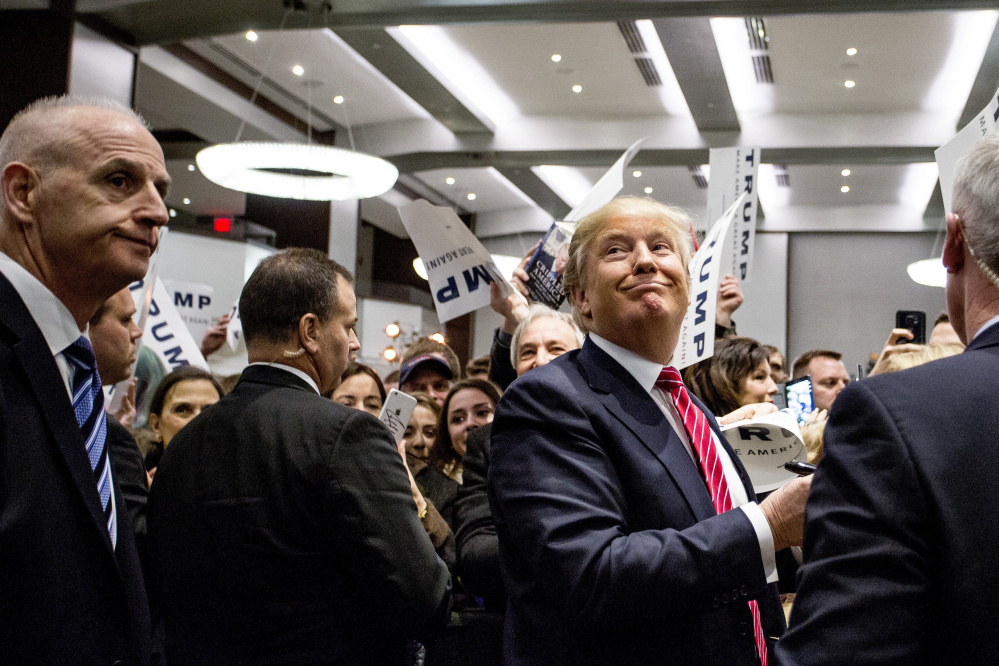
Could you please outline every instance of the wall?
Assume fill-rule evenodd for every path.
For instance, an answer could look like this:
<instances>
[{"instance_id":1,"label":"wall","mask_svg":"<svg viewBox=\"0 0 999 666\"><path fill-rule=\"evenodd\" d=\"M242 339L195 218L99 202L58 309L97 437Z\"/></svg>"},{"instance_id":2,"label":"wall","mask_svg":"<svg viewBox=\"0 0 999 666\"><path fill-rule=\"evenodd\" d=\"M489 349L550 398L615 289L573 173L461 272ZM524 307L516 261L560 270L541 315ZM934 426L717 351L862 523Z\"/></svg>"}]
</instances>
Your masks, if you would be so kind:
<instances>
[{"instance_id":1,"label":"wall","mask_svg":"<svg viewBox=\"0 0 999 666\"><path fill-rule=\"evenodd\" d=\"M789 249L788 312L788 362L805 351L817 348L828 348L842 352L848 371L854 375L858 362L867 367L869 354L879 352L894 325L896 309L925 311L930 325L939 313L946 309L944 289L915 284L906 273L907 263L932 257L937 233L894 233L806 234L791 234Z\"/></svg>"}]
</instances>

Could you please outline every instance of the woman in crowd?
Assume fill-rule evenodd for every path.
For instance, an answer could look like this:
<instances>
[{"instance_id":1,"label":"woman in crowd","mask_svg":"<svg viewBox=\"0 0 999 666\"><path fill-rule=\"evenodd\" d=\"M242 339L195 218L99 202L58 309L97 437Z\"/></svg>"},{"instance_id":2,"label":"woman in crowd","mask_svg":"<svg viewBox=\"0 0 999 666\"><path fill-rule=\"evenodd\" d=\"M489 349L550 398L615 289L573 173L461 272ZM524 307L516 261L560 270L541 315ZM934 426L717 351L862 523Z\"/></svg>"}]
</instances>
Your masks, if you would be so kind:
<instances>
[{"instance_id":1,"label":"woman in crowd","mask_svg":"<svg viewBox=\"0 0 999 666\"><path fill-rule=\"evenodd\" d=\"M430 451L428 463L446 474L460 484L462 471L461 462L466 450L465 444L468 434L476 428L492 422L496 405L500 398L500 390L488 380L473 378L457 382L452 386L445 399L438 428L437 441Z\"/></svg>"},{"instance_id":2,"label":"woman in crowd","mask_svg":"<svg viewBox=\"0 0 999 666\"><path fill-rule=\"evenodd\" d=\"M772 403L777 387L772 375L769 360L770 355L767 349L755 340L747 337L734 337L715 340L715 349L712 357L690 367L684 371L684 380L687 386L707 407L714 414L719 417L734 411L743 406L760 403Z\"/></svg>"},{"instance_id":3,"label":"woman in crowd","mask_svg":"<svg viewBox=\"0 0 999 666\"><path fill-rule=\"evenodd\" d=\"M145 463L151 477L165 448L179 431L199 414L205 408L217 402L224 393L217 380L208 372L195 366L185 365L176 369L164 377L157 387L150 402L148 426L153 434L153 448L146 454Z\"/></svg>"},{"instance_id":4,"label":"woman in crowd","mask_svg":"<svg viewBox=\"0 0 999 666\"><path fill-rule=\"evenodd\" d=\"M451 527L453 515L453 505L457 495L458 484L436 467L428 466L428 459L437 439L438 425L441 409L435 400L427 394L418 392L411 395L418 401L403 437L408 465L420 490L426 499L430 500L447 523Z\"/></svg>"},{"instance_id":5,"label":"woman in crowd","mask_svg":"<svg viewBox=\"0 0 999 666\"><path fill-rule=\"evenodd\" d=\"M343 373L340 385L333 391L332 400L342 405L371 413L377 418L381 412L387 393L378 374L368 366L352 362Z\"/></svg>"}]
</instances>

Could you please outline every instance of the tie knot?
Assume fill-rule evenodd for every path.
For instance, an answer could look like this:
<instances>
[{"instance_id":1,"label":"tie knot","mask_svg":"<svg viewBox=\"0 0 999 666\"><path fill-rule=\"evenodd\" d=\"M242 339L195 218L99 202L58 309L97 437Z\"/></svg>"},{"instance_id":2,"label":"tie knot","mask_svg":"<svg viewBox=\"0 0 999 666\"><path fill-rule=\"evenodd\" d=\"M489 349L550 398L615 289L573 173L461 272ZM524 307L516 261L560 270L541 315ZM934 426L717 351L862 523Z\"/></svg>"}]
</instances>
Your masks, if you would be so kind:
<instances>
[{"instance_id":1,"label":"tie knot","mask_svg":"<svg viewBox=\"0 0 999 666\"><path fill-rule=\"evenodd\" d=\"M654 386L666 391L671 391L678 387L682 387L683 383L679 373L674 367L667 366L662 369Z\"/></svg>"},{"instance_id":2,"label":"tie knot","mask_svg":"<svg viewBox=\"0 0 999 666\"><path fill-rule=\"evenodd\" d=\"M70 362L78 368L92 372L95 368L96 363L94 354L91 346L86 337L81 336L65 349L63 353Z\"/></svg>"}]
</instances>

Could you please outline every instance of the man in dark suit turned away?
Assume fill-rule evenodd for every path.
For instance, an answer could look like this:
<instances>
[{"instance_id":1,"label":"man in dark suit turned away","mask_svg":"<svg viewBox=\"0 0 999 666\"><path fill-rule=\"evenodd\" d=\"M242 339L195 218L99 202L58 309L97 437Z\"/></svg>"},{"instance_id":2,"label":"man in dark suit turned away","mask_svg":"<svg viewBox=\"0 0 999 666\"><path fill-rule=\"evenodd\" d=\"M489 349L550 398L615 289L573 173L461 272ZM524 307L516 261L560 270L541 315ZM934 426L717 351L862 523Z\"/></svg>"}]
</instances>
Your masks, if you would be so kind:
<instances>
[{"instance_id":1,"label":"man in dark suit turned away","mask_svg":"<svg viewBox=\"0 0 999 666\"><path fill-rule=\"evenodd\" d=\"M244 287L239 304L250 363L233 391L185 426L166 449L150 493L149 538L152 601L165 620L166 656L170 664L402 664L407 640L443 624L449 608L450 577L421 524L421 518L404 464L387 428L372 415L322 398L336 387L351 355L359 348L354 329L358 317L349 272L316 250L290 249L262 261Z\"/></svg>"}]
</instances>

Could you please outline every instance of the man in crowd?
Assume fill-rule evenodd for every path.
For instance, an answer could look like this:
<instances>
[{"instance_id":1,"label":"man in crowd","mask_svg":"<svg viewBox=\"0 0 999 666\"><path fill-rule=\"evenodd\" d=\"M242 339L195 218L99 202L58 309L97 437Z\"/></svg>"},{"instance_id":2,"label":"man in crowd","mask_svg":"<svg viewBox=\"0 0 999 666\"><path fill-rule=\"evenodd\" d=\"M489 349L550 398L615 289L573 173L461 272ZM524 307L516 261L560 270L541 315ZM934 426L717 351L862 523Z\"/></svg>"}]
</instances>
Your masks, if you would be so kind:
<instances>
[{"instance_id":1,"label":"man in crowd","mask_svg":"<svg viewBox=\"0 0 999 666\"><path fill-rule=\"evenodd\" d=\"M428 338L423 338L410 345L404 352L399 375L399 389L405 393L422 392L428 394L442 407L444 400L454 381L461 378L461 368L459 359L453 350L446 345Z\"/></svg>"},{"instance_id":2,"label":"man in crowd","mask_svg":"<svg viewBox=\"0 0 999 666\"><path fill-rule=\"evenodd\" d=\"M935 321L928 340L928 344L964 344L959 337L950 322L949 316L946 312L939 315Z\"/></svg>"},{"instance_id":3,"label":"man in crowd","mask_svg":"<svg viewBox=\"0 0 999 666\"><path fill-rule=\"evenodd\" d=\"M113 386L129 378L137 355L137 341L143 334L132 318L136 311L131 291L126 287L115 294L102 305L90 320L89 333L101 381L104 387ZM110 458L113 478L124 499L123 507L127 511L134 529L140 557L145 558L146 512L148 497L148 483L141 453L131 433L116 417L109 414L107 418L107 445ZM126 405L124 412L134 418L134 379L129 394L121 401Z\"/></svg>"},{"instance_id":4,"label":"man in crowd","mask_svg":"<svg viewBox=\"0 0 999 666\"><path fill-rule=\"evenodd\" d=\"M793 379L810 375L815 406L815 411L830 409L838 394L846 387L850 380L845 365L841 362L842 354L836 351L824 350L812 350L801 355L793 363Z\"/></svg>"},{"instance_id":5,"label":"man in crowd","mask_svg":"<svg viewBox=\"0 0 999 666\"><path fill-rule=\"evenodd\" d=\"M158 228L169 220L163 199L169 182L161 149L138 116L125 107L109 101L64 97L43 99L16 115L0 138L0 187L4 200L0 213L0 450L0 634L4 660L10 663L147 663L150 652L148 607L131 527L108 460L103 395L85 328L104 301L144 274L158 241Z\"/></svg>"},{"instance_id":6,"label":"man in crowd","mask_svg":"<svg viewBox=\"0 0 999 666\"><path fill-rule=\"evenodd\" d=\"M580 221L572 241L564 281L577 324L589 332L584 345L517 379L500 402L492 429L489 489L509 600L504 631L504 659L516 664L765 664L769 641L783 631L784 621L776 590L775 551L799 543L808 480L795 480L758 505L743 468L705 408L689 396L671 362L688 304L689 219L681 210L646 200L622 197Z\"/></svg>"},{"instance_id":7,"label":"man in crowd","mask_svg":"<svg viewBox=\"0 0 999 666\"><path fill-rule=\"evenodd\" d=\"M226 664L401 664L407 640L444 622L449 608L451 578L420 522L428 508L417 506L406 469L387 427L370 414L321 397L333 390L359 345L355 335L356 303L349 272L317 250L289 249L263 260L242 289L239 306L250 363L233 391L185 426L166 449L151 490L149 509L150 594L165 620L167 662Z\"/></svg>"},{"instance_id":8,"label":"man in crowd","mask_svg":"<svg viewBox=\"0 0 999 666\"><path fill-rule=\"evenodd\" d=\"M951 323L967 349L963 353L897 373L884 374L847 387L837 400L825 431L825 456L818 470L808 506L802 574L788 632L777 649L784 664L982 664L999 662L999 638L994 621L999 612L999 574L992 556L999 544L999 449L991 444L999 435L999 411L995 407L999 384L999 135L995 133L977 143L957 165L953 193L953 213L948 215L943 260L948 272L947 299Z\"/></svg>"}]
</instances>

